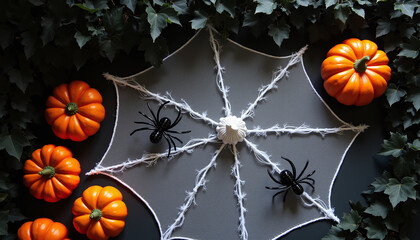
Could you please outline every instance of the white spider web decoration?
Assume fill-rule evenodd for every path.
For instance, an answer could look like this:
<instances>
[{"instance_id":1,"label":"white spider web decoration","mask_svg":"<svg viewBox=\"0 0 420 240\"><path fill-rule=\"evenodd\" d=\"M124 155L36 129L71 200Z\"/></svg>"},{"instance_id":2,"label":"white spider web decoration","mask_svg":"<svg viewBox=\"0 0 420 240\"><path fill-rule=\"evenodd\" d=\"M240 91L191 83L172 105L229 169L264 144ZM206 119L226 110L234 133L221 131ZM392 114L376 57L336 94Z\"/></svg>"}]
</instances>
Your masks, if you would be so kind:
<instances>
[{"instance_id":1,"label":"white spider web decoration","mask_svg":"<svg viewBox=\"0 0 420 240\"><path fill-rule=\"evenodd\" d=\"M159 226L162 239L175 238L174 234L188 238L211 239L232 239L234 235L240 239L271 239L279 237L294 229L315 221L326 219L338 222L330 201L333 183L347 151L355 139L367 126L354 126L338 118L315 91L305 71L302 58L307 47L288 57L275 57L253 51L230 41L224 45L263 59L262 72L267 72L265 68L281 63L272 76L265 81L257 81L246 83L236 82L234 86L249 85L246 91L235 94L242 97L248 91L255 92L254 83L260 86L254 99L239 112L235 112L233 106L242 105L243 100L231 101L228 72L231 68L223 67L224 62L221 56L221 47L215 37L213 28L208 28L207 35L205 30L198 33L180 49L165 60L164 65L186 48L199 49L202 56L212 55L216 66L207 77L213 78L213 82L203 80L185 81L189 84L203 84L203 93L178 85L183 83L178 81L167 84L168 91L163 94L157 92L166 85L159 85L159 81L147 82L145 75L159 75L158 79L169 78L172 70L150 68L138 74L123 78L105 74L105 78L114 82L117 90L117 116L111 143L102 160L87 175L102 174L112 177L128 188L151 209ZM141 131L130 137L129 132L145 126L131 124L135 121L148 121L138 113L139 109L147 115L151 114L146 107L146 101L157 103L151 107L155 111L163 102L168 102L160 113L175 116L179 109L185 118L173 129L183 131L195 126L191 135L199 135L171 149L171 157L167 158L169 149L164 138L157 147L148 143L150 131ZM278 94L283 84L294 84L297 80L309 93L295 93L310 97L314 109L322 109L322 127L312 127L304 121L293 124L278 122L276 118L294 119L307 119L305 113L293 117L286 113L296 108L293 101L285 99L287 110L282 110L286 115L276 115L275 111L263 108ZM272 200L273 191L267 190L264 186L277 186L268 176L267 169L276 174L291 167L280 156L289 157L296 165L298 175L306 161L310 159L309 165L303 176L315 169L315 191L303 183L305 192L298 197L290 190L284 204L282 195ZM232 143L217 136L217 126L223 122L223 118L232 116L246 123L246 136ZM220 97L212 103L204 101L205 105L213 114L201 113L191 104L198 106L196 100L207 96L218 97L207 93L213 84ZM305 79L287 79L297 71L300 63ZM199 67L196 62L190 61L191 69ZM169 91L180 87L178 96ZM231 193L213 197L211 193L222 194L218 191ZM190 134L174 135L184 140ZM194 73L182 77L196 79ZM190 100L184 98L183 93L191 94ZM196 151L201 151L200 157L195 157ZM208 54L202 53L210 43L210 48L206 50ZM220 116L220 102L223 112ZM217 178L211 175L217 171ZM246 61L241 58L233 61ZM289 88L288 96L293 95ZM312 143L305 146L305 141Z\"/></svg>"}]
</instances>

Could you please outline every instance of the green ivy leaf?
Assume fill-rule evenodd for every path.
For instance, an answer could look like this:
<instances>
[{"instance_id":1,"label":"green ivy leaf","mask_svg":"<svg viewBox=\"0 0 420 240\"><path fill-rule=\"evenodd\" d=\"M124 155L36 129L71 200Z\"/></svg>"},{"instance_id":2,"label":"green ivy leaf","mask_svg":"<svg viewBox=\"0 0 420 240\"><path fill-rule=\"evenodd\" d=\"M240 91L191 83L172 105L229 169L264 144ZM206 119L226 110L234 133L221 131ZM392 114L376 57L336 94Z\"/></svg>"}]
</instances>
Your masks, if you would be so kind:
<instances>
[{"instance_id":1,"label":"green ivy leaf","mask_svg":"<svg viewBox=\"0 0 420 240\"><path fill-rule=\"evenodd\" d=\"M390 84L386 90L385 94L388 102L391 107L394 103L401 101L399 100L407 94L405 90L403 89L401 89L394 84Z\"/></svg>"},{"instance_id":2,"label":"green ivy leaf","mask_svg":"<svg viewBox=\"0 0 420 240\"><path fill-rule=\"evenodd\" d=\"M157 13L151 5L150 5L146 8L147 18L147 19L150 25L150 34L153 40L154 41L159 37L163 29L167 26L167 22L168 16L164 13Z\"/></svg>"},{"instance_id":3,"label":"green ivy leaf","mask_svg":"<svg viewBox=\"0 0 420 240\"><path fill-rule=\"evenodd\" d=\"M30 144L26 137L24 133L20 131L14 131L9 134L4 135L0 137L0 150L5 149L9 155L10 155L20 160L23 151L23 147L29 146Z\"/></svg>"},{"instance_id":4,"label":"green ivy leaf","mask_svg":"<svg viewBox=\"0 0 420 240\"><path fill-rule=\"evenodd\" d=\"M27 218L21 213L19 209L15 208L12 208L9 212L8 218L10 222L22 221L23 220Z\"/></svg>"},{"instance_id":5,"label":"green ivy leaf","mask_svg":"<svg viewBox=\"0 0 420 240\"><path fill-rule=\"evenodd\" d=\"M27 70L26 68L26 70L22 68L18 70L19 69L13 68L15 69L11 69L8 73L10 82L15 84L22 92L25 92L30 82L31 83L33 80L32 73Z\"/></svg>"},{"instance_id":6,"label":"green ivy leaf","mask_svg":"<svg viewBox=\"0 0 420 240\"><path fill-rule=\"evenodd\" d=\"M391 133L390 139L388 140L384 140L381 151L378 153L381 155L388 156L392 155L394 157L398 157L402 155L404 151L404 148L407 142L407 137L406 135L402 135L399 133Z\"/></svg>"},{"instance_id":7,"label":"green ivy leaf","mask_svg":"<svg viewBox=\"0 0 420 240\"><path fill-rule=\"evenodd\" d=\"M297 0L296 3L300 6L307 7L312 4L313 4L313 1L307 0Z\"/></svg>"},{"instance_id":8,"label":"green ivy leaf","mask_svg":"<svg viewBox=\"0 0 420 240\"><path fill-rule=\"evenodd\" d=\"M91 40L91 36L89 35L83 35L81 32L77 31L74 35L74 37L80 49L90 40Z\"/></svg>"},{"instance_id":9,"label":"green ivy leaf","mask_svg":"<svg viewBox=\"0 0 420 240\"><path fill-rule=\"evenodd\" d=\"M112 62L115 56L117 50L115 45L114 47L112 40L108 39L104 39L100 41L99 44L102 54L103 54L107 57L110 62Z\"/></svg>"},{"instance_id":10,"label":"green ivy leaf","mask_svg":"<svg viewBox=\"0 0 420 240\"><path fill-rule=\"evenodd\" d=\"M386 187L388 183L389 175L391 175L387 172L384 172L382 176L375 178L374 182L370 185L374 187L374 192L381 192L385 191Z\"/></svg>"},{"instance_id":11,"label":"green ivy leaf","mask_svg":"<svg viewBox=\"0 0 420 240\"><path fill-rule=\"evenodd\" d=\"M391 31L391 24L389 20L385 18L382 18L377 21L376 34L376 38L386 35Z\"/></svg>"},{"instance_id":12,"label":"green ivy leaf","mask_svg":"<svg viewBox=\"0 0 420 240\"><path fill-rule=\"evenodd\" d=\"M284 22L279 25L281 26L276 26L273 24L272 24L268 26L269 30L268 35L272 37L275 42L280 47L284 39L288 39L289 37L290 30L290 26Z\"/></svg>"},{"instance_id":13,"label":"green ivy leaf","mask_svg":"<svg viewBox=\"0 0 420 240\"><path fill-rule=\"evenodd\" d=\"M257 3L256 11L255 9L255 14L259 13L263 13L269 15L277 8L277 3L273 0L255 0L253 1Z\"/></svg>"},{"instance_id":14,"label":"green ivy leaf","mask_svg":"<svg viewBox=\"0 0 420 240\"><path fill-rule=\"evenodd\" d=\"M8 219L9 211L7 210L2 210L4 211L0 211L0 236L4 236L8 235L8 224L9 220Z\"/></svg>"},{"instance_id":15,"label":"green ivy leaf","mask_svg":"<svg viewBox=\"0 0 420 240\"><path fill-rule=\"evenodd\" d=\"M188 8L187 1L185 0L173 0L172 3L172 8L179 14L186 14L188 12Z\"/></svg>"},{"instance_id":16,"label":"green ivy leaf","mask_svg":"<svg viewBox=\"0 0 420 240\"><path fill-rule=\"evenodd\" d=\"M166 14L167 18L167 22L170 23L174 23L181 26L181 24L177 13L173 8L169 7L163 7L160 11L160 13Z\"/></svg>"},{"instance_id":17,"label":"green ivy leaf","mask_svg":"<svg viewBox=\"0 0 420 240\"><path fill-rule=\"evenodd\" d=\"M139 47L139 49L144 51L145 60L149 62L154 66L158 66L162 63L162 59L167 55L169 51L167 47L166 42L164 38L160 37L155 41L154 43L152 39L148 38L143 38Z\"/></svg>"},{"instance_id":18,"label":"green ivy leaf","mask_svg":"<svg viewBox=\"0 0 420 240\"><path fill-rule=\"evenodd\" d=\"M334 15L336 19L340 21L344 24L346 23L348 18L351 13L351 8L350 10L349 4L348 2L345 2L337 4L334 7Z\"/></svg>"},{"instance_id":19,"label":"green ivy leaf","mask_svg":"<svg viewBox=\"0 0 420 240\"><path fill-rule=\"evenodd\" d=\"M345 232L340 228L335 226L332 226L329 231L328 234L323 237L322 240L345 240L346 238Z\"/></svg>"},{"instance_id":20,"label":"green ivy leaf","mask_svg":"<svg viewBox=\"0 0 420 240\"><path fill-rule=\"evenodd\" d=\"M418 88L417 88L410 91L408 92L406 101L409 102L411 102L416 110L417 111L419 111L420 107L420 89Z\"/></svg>"},{"instance_id":21,"label":"green ivy leaf","mask_svg":"<svg viewBox=\"0 0 420 240\"><path fill-rule=\"evenodd\" d=\"M199 11L194 11L194 15L195 17L190 21L191 23L191 28L195 30L201 29L205 27L208 19L207 15Z\"/></svg>"},{"instance_id":22,"label":"green ivy leaf","mask_svg":"<svg viewBox=\"0 0 420 240\"><path fill-rule=\"evenodd\" d=\"M21 42L24 47L24 52L27 59L28 59L35 53L35 49L37 44L38 36L34 33L30 31L26 31L21 34L22 39Z\"/></svg>"},{"instance_id":23,"label":"green ivy leaf","mask_svg":"<svg viewBox=\"0 0 420 240\"><path fill-rule=\"evenodd\" d=\"M41 38L42 41L44 46L53 40L55 35L55 32L58 26L58 24L54 18L50 17L42 17L41 24L42 27Z\"/></svg>"},{"instance_id":24,"label":"green ivy leaf","mask_svg":"<svg viewBox=\"0 0 420 240\"><path fill-rule=\"evenodd\" d=\"M224 12L227 12L230 16L232 18L236 17L235 16L235 1L230 0L226 0L222 2L221 0L217 0L215 3L215 7L217 12L221 14Z\"/></svg>"},{"instance_id":25,"label":"green ivy leaf","mask_svg":"<svg viewBox=\"0 0 420 240\"><path fill-rule=\"evenodd\" d=\"M366 208L365 213L367 213L373 216L380 217L384 220L387 216L390 209L390 208L389 204L383 201L377 200L368 207Z\"/></svg>"},{"instance_id":26,"label":"green ivy leaf","mask_svg":"<svg viewBox=\"0 0 420 240\"><path fill-rule=\"evenodd\" d=\"M124 5L134 13L135 13L136 6L137 4L137 0L121 0L121 4L123 4Z\"/></svg>"},{"instance_id":27,"label":"green ivy leaf","mask_svg":"<svg viewBox=\"0 0 420 240\"><path fill-rule=\"evenodd\" d=\"M362 221L363 218L361 217L357 211L351 210L350 213L344 213L341 221L337 226L343 229L343 230L347 230L351 232L355 231L359 226Z\"/></svg>"},{"instance_id":28,"label":"green ivy leaf","mask_svg":"<svg viewBox=\"0 0 420 240\"><path fill-rule=\"evenodd\" d=\"M377 218L368 218L366 219L365 220L366 225L365 229L367 230L367 234L365 235L369 238L367 239L377 239L381 240L385 239L386 236L388 232L382 220L381 220Z\"/></svg>"},{"instance_id":29,"label":"green ivy leaf","mask_svg":"<svg viewBox=\"0 0 420 240\"><path fill-rule=\"evenodd\" d=\"M325 7L328 8L338 3L338 0L325 0Z\"/></svg>"},{"instance_id":30,"label":"green ivy leaf","mask_svg":"<svg viewBox=\"0 0 420 240\"><path fill-rule=\"evenodd\" d=\"M409 43L402 43L401 46L402 50L398 53L398 56L400 56L414 59L419 55L420 47L420 40L414 37L412 37Z\"/></svg>"},{"instance_id":31,"label":"green ivy leaf","mask_svg":"<svg viewBox=\"0 0 420 240\"><path fill-rule=\"evenodd\" d=\"M84 10L89 12L89 13L93 14L99 11L109 9L108 5L107 4L108 1L106 0L87 0L82 4L74 4L74 6L76 6Z\"/></svg>"},{"instance_id":32,"label":"green ivy leaf","mask_svg":"<svg viewBox=\"0 0 420 240\"><path fill-rule=\"evenodd\" d=\"M416 198L416 191L414 187L414 186L418 185L417 184L412 177L404 177L401 181L401 182L394 178L390 178L385 190L384 193L388 195L393 208L394 207L396 206L401 202L405 202L409 198L413 199L414 201Z\"/></svg>"},{"instance_id":33,"label":"green ivy leaf","mask_svg":"<svg viewBox=\"0 0 420 240\"><path fill-rule=\"evenodd\" d=\"M412 144L411 142L409 145L409 147L415 151L420 151L420 139L415 139Z\"/></svg>"},{"instance_id":34,"label":"green ivy leaf","mask_svg":"<svg viewBox=\"0 0 420 240\"><path fill-rule=\"evenodd\" d=\"M407 0L409 1L403 0L405 1L396 1L394 4L394 10L396 10L400 11L405 15L410 16L408 17L413 18L415 10L415 8L419 6L417 1L415 0Z\"/></svg>"}]
</instances>

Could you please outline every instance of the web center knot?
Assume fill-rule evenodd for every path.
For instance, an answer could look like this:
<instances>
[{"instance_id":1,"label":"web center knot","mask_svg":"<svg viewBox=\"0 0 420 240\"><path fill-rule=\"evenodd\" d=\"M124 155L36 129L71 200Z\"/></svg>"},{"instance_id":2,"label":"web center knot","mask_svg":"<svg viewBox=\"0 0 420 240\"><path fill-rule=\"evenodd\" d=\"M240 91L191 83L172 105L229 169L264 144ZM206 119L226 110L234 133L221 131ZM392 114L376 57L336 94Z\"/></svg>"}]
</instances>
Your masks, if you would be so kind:
<instances>
[{"instance_id":1,"label":"web center knot","mask_svg":"<svg viewBox=\"0 0 420 240\"><path fill-rule=\"evenodd\" d=\"M222 118L220 118L220 123L219 121L217 128L216 126L217 135L218 139L223 141L224 144L230 144L234 145L239 142L242 142L243 140L246 136L247 132L247 128L245 123L242 119L235 116L229 116Z\"/></svg>"}]
</instances>

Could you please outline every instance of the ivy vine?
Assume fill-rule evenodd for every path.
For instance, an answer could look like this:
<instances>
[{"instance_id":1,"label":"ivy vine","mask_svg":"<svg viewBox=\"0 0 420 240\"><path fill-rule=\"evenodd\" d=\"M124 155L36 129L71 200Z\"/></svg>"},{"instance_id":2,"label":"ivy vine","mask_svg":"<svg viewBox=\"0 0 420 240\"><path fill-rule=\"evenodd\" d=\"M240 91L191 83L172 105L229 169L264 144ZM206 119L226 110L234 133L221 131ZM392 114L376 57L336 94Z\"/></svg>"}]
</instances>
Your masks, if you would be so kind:
<instances>
[{"instance_id":1,"label":"ivy vine","mask_svg":"<svg viewBox=\"0 0 420 240\"><path fill-rule=\"evenodd\" d=\"M249 28L256 36L268 34L279 47L294 32L301 33L313 43L333 39L345 31L350 32L356 36L364 29L370 29L375 32L376 41L389 54L392 77L383 99L387 115L385 122L388 135L379 154L387 157L392 168L376 178L364 193L366 203L350 202L351 210L343 215L341 223L332 227L324 239L407 239L407 225L413 217L420 198L419 191L420 159L420 55L420 8L417 0L353 0L349 1L335 0L151 0L147 1L127 0L3 0L0 12L0 129L0 236L8 236L10 224L25 219L13 202L18 196L19 183L16 179L22 166L21 160L27 158L32 151L35 141L34 126L42 122L43 103L38 104L45 94L45 89L63 82L63 74L77 71L90 60L107 59L111 62L119 55L139 51L151 65L158 66L168 53L168 43L172 40L164 35L170 25L197 30L211 24L225 36L237 33L242 28Z\"/></svg>"}]
</instances>

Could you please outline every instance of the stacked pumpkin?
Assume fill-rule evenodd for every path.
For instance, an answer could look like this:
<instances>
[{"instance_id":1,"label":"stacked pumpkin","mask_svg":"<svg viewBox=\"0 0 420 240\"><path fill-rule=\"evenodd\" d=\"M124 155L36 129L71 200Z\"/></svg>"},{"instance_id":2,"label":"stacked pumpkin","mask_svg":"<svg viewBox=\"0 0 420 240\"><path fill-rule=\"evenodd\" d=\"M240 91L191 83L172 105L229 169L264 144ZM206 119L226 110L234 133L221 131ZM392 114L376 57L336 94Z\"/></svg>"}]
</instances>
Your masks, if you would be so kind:
<instances>
[{"instance_id":1,"label":"stacked pumpkin","mask_svg":"<svg viewBox=\"0 0 420 240\"><path fill-rule=\"evenodd\" d=\"M62 84L55 88L52 95L47 100L45 115L46 120L50 124L55 135L60 138L76 141L82 141L99 131L100 123L105 117L105 110L102 104L102 95L95 89L91 88L87 83L80 81L74 81L68 84ZM67 147L48 144L33 152L31 158L25 162L23 182L33 196L38 199L42 199L48 202L56 202L70 196L79 183L81 170L79 161L73 157L72 153ZM91 186L84 191L82 196L75 201L72 210L74 215L73 224L76 230L83 234L87 234L88 238L94 240L104 240L119 235L124 227L127 214L126 204L122 200L122 193L114 187L108 186L103 188L99 186ZM18 238L24 240L39 240L43 239L54 240L62 240L67 239L67 228L62 224L47 218L39 218L34 221L25 222L18 230Z\"/></svg>"}]
</instances>

